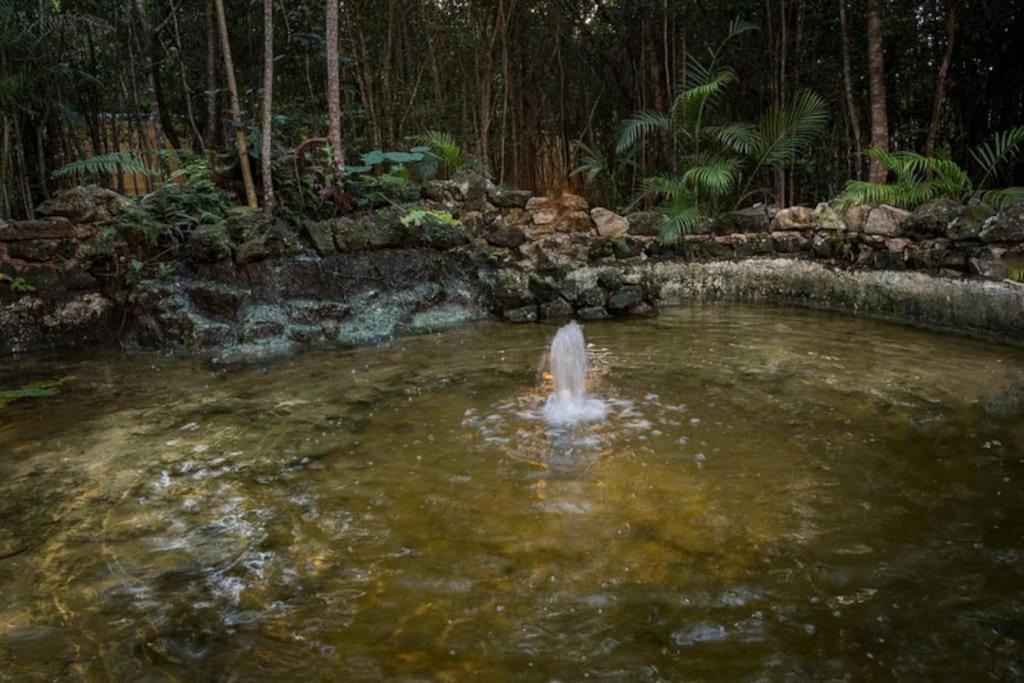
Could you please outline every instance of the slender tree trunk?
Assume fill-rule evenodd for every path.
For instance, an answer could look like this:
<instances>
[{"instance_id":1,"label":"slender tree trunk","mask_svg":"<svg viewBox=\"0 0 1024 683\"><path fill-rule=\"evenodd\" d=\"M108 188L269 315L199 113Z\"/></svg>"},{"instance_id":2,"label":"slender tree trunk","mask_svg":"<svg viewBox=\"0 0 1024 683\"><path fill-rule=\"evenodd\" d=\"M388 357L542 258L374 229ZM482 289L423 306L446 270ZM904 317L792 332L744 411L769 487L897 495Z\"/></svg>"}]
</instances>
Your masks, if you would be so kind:
<instances>
[{"instance_id":1,"label":"slender tree trunk","mask_svg":"<svg viewBox=\"0 0 1024 683\"><path fill-rule=\"evenodd\" d=\"M342 144L338 47L338 20L339 0L327 0L325 13L326 27L327 91L329 118L329 138L334 164L336 188L339 204L344 196L344 178L345 152Z\"/></svg>"},{"instance_id":2,"label":"slender tree trunk","mask_svg":"<svg viewBox=\"0 0 1024 683\"><path fill-rule=\"evenodd\" d=\"M269 215L273 213L275 202L272 174L272 107L274 68L274 51L273 0L263 0L264 24L264 61L262 115L261 130L261 169L264 211Z\"/></svg>"},{"instance_id":3,"label":"slender tree trunk","mask_svg":"<svg viewBox=\"0 0 1024 683\"><path fill-rule=\"evenodd\" d=\"M180 28L177 13L177 7L172 1L170 10L174 34L174 41L176 49L176 58L179 68L179 72L186 108L186 112L192 133L194 147L201 151L205 151L205 143L196 121L192 100L193 92L188 82L183 55L183 51Z\"/></svg>"},{"instance_id":4,"label":"slender tree trunk","mask_svg":"<svg viewBox=\"0 0 1024 683\"><path fill-rule=\"evenodd\" d=\"M948 75L952 60L960 10L962 5L962 0L953 0L948 10L946 18L946 46L943 59L938 72L933 102L930 125L925 147L925 156L930 157L934 156L934 148L941 124L942 110L946 92Z\"/></svg>"},{"instance_id":5,"label":"slender tree trunk","mask_svg":"<svg viewBox=\"0 0 1024 683\"><path fill-rule=\"evenodd\" d=\"M850 42L847 19L847 0L838 0L841 35L841 47L845 102L850 129L853 140L856 158L853 165L855 178L860 178L862 165L862 145L860 120L854 95L851 63L850 56Z\"/></svg>"},{"instance_id":6,"label":"slender tree trunk","mask_svg":"<svg viewBox=\"0 0 1024 683\"><path fill-rule=\"evenodd\" d=\"M231 51L223 0L214 0L216 8L218 29L220 37L221 47L233 121L235 144L241 168L247 203L250 208L258 208L258 201L250 166L245 132L241 125L241 110Z\"/></svg>"},{"instance_id":7,"label":"slender tree trunk","mask_svg":"<svg viewBox=\"0 0 1024 683\"><path fill-rule=\"evenodd\" d=\"M25 215L30 220L35 218L33 201L29 183L24 150L24 142L18 116L16 113L13 117L14 141L14 148L18 172L18 182L22 191Z\"/></svg>"},{"instance_id":8,"label":"slender tree trunk","mask_svg":"<svg viewBox=\"0 0 1024 683\"><path fill-rule=\"evenodd\" d=\"M206 89L205 93L207 114L206 126L204 138L206 148L212 148L216 146L216 137L218 116L217 111L217 49L216 10L214 0L208 0L206 14Z\"/></svg>"},{"instance_id":9,"label":"slender tree trunk","mask_svg":"<svg viewBox=\"0 0 1024 683\"><path fill-rule=\"evenodd\" d=\"M883 46L882 27L882 13L881 0L868 0L867 7L868 64L871 116L871 145L876 149L889 150L889 135L886 102L886 91ZM880 160L872 159L869 172L869 181L874 182L885 182L888 174L885 164Z\"/></svg>"}]
</instances>

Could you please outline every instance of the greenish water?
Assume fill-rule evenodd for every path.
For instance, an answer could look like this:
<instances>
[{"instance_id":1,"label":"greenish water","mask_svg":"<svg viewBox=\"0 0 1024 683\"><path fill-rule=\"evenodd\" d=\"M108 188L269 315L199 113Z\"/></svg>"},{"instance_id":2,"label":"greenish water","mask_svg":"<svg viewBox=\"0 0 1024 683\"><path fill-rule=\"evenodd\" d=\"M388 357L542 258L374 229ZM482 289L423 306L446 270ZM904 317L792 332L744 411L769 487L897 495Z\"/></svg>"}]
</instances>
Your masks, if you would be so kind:
<instances>
[{"instance_id":1,"label":"greenish water","mask_svg":"<svg viewBox=\"0 0 1024 683\"><path fill-rule=\"evenodd\" d=\"M555 328L482 323L373 348L311 353L258 366L222 368L194 359L128 354L82 354L0 361L0 389L69 376L56 396L12 402L0 415L0 680L563 680L1010 680L1024 675L1024 351L872 321L787 309L717 306L677 309L657 319L586 325L592 366L591 389L611 406L605 423L552 432L539 417L545 388L537 366Z\"/></svg>"}]
</instances>

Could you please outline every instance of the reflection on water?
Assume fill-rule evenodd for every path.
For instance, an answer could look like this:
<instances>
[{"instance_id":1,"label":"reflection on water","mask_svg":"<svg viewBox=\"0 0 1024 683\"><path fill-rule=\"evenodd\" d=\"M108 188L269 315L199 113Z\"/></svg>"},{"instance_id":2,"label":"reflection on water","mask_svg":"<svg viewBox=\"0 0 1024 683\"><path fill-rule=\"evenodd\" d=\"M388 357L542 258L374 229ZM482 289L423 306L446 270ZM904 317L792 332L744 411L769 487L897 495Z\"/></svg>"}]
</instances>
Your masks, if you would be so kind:
<instances>
[{"instance_id":1,"label":"reflection on water","mask_svg":"<svg viewBox=\"0 0 1024 683\"><path fill-rule=\"evenodd\" d=\"M554 328L481 324L374 348L314 353L257 367L218 369L198 360L142 355L88 355L3 361L1 386L72 375L57 397L9 404L0 417L0 680L370 680L390 678L578 680L979 678L1024 677L1024 351L889 325L815 313L731 306L680 309L653 320L588 325L592 390L608 404L606 420L554 428L542 418L549 387L536 385L536 364Z\"/></svg>"}]
</instances>

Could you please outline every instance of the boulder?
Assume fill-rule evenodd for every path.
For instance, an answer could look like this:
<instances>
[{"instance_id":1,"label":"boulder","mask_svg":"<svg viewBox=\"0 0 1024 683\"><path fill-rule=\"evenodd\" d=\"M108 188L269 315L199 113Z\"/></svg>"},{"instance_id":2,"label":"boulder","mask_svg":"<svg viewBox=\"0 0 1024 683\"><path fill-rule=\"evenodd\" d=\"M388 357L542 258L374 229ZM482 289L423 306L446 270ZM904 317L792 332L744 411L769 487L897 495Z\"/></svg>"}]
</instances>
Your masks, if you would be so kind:
<instances>
[{"instance_id":1,"label":"boulder","mask_svg":"<svg viewBox=\"0 0 1024 683\"><path fill-rule=\"evenodd\" d=\"M571 318L573 313L572 305L563 299L559 298L549 302L544 303L539 306L539 318L542 320L563 320Z\"/></svg>"},{"instance_id":2,"label":"boulder","mask_svg":"<svg viewBox=\"0 0 1024 683\"><path fill-rule=\"evenodd\" d=\"M252 238L239 245L236 251L236 259L239 264L245 264L273 257L278 257L290 255L297 253L302 249L294 232L286 226L274 224L263 234Z\"/></svg>"},{"instance_id":3,"label":"boulder","mask_svg":"<svg viewBox=\"0 0 1024 683\"><path fill-rule=\"evenodd\" d=\"M765 232L769 230L769 220L766 206L763 205L726 213L717 217L712 221L710 229L713 234L722 235L737 233L744 233Z\"/></svg>"},{"instance_id":4,"label":"boulder","mask_svg":"<svg viewBox=\"0 0 1024 683\"><path fill-rule=\"evenodd\" d=\"M63 217L76 224L107 221L129 208L130 202L127 198L113 191L94 185L76 187L61 191L37 207L36 214L45 217Z\"/></svg>"},{"instance_id":5,"label":"boulder","mask_svg":"<svg viewBox=\"0 0 1024 683\"><path fill-rule=\"evenodd\" d=\"M71 238L74 234L74 225L66 218L60 217L38 220L13 221L0 224L0 242L12 242L45 239L50 240Z\"/></svg>"},{"instance_id":6,"label":"boulder","mask_svg":"<svg viewBox=\"0 0 1024 683\"><path fill-rule=\"evenodd\" d=\"M1024 242L1024 201L1014 206L1004 210L986 221L979 235L980 240L987 243L1002 242Z\"/></svg>"},{"instance_id":7,"label":"boulder","mask_svg":"<svg viewBox=\"0 0 1024 683\"><path fill-rule=\"evenodd\" d=\"M945 236L949 225L962 214L966 212L966 207L961 203L955 200L947 198L938 198L921 205L914 210L907 224L908 231L916 235L933 237L938 236Z\"/></svg>"},{"instance_id":8,"label":"boulder","mask_svg":"<svg viewBox=\"0 0 1024 683\"><path fill-rule=\"evenodd\" d=\"M618 259L624 259L633 258L639 256L643 253L643 245L639 240L622 237L611 240L611 245L614 256Z\"/></svg>"},{"instance_id":9,"label":"boulder","mask_svg":"<svg viewBox=\"0 0 1024 683\"><path fill-rule=\"evenodd\" d=\"M817 230L844 231L847 227L841 216L826 201L818 204L814 211L813 227Z\"/></svg>"},{"instance_id":10,"label":"boulder","mask_svg":"<svg viewBox=\"0 0 1024 683\"><path fill-rule=\"evenodd\" d=\"M905 229L912 215L909 211L886 205L881 205L872 209L865 222L862 231L867 234L889 237L903 236Z\"/></svg>"},{"instance_id":11,"label":"boulder","mask_svg":"<svg viewBox=\"0 0 1024 683\"><path fill-rule=\"evenodd\" d=\"M491 184L485 177L476 172L465 170L454 173L449 185L452 189L454 197L458 200L471 203L481 203L486 202L488 195L488 189Z\"/></svg>"},{"instance_id":12,"label":"boulder","mask_svg":"<svg viewBox=\"0 0 1024 683\"><path fill-rule=\"evenodd\" d=\"M799 206L795 206L779 210L772 221L771 226L771 231L809 230L815 228L814 224L815 212L808 207Z\"/></svg>"},{"instance_id":13,"label":"boulder","mask_svg":"<svg viewBox=\"0 0 1024 683\"><path fill-rule=\"evenodd\" d=\"M497 273L494 288L494 299L496 307L502 311L521 308L534 303L534 296L530 288L530 279L526 273L516 270L502 270Z\"/></svg>"},{"instance_id":14,"label":"boulder","mask_svg":"<svg viewBox=\"0 0 1024 683\"><path fill-rule=\"evenodd\" d=\"M325 256L336 252L336 248L334 236L334 229L331 221L324 221L314 222L310 221L305 224L305 230L310 242L319 255Z\"/></svg>"},{"instance_id":15,"label":"boulder","mask_svg":"<svg viewBox=\"0 0 1024 683\"><path fill-rule=\"evenodd\" d=\"M585 200L575 195L565 194L558 197L533 197L527 202L526 209L532 219L534 225L547 227L553 231L565 233L583 232L591 230L592 224Z\"/></svg>"},{"instance_id":16,"label":"boulder","mask_svg":"<svg viewBox=\"0 0 1024 683\"><path fill-rule=\"evenodd\" d=\"M665 214L654 211L642 211L631 213L625 217L629 225L629 234L637 236L643 236L656 237L660 235L660 226Z\"/></svg>"},{"instance_id":17,"label":"boulder","mask_svg":"<svg viewBox=\"0 0 1024 683\"><path fill-rule=\"evenodd\" d=\"M526 236L522 229L514 225L501 225L484 234L484 238L489 245L504 248L515 248L526 242Z\"/></svg>"},{"instance_id":18,"label":"boulder","mask_svg":"<svg viewBox=\"0 0 1024 683\"><path fill-rule=\"evenodd\" d=\"M987 220L993 215L993 210L987 205L976 200L971 200L967 205L964 211L950 222L946 231L946 237L952 240L961 241L973 241L978 240Z\"/></svg>"},{"instance_id":19,"label":"boulder","mask_svg":"<svg viewBox=\"0 0 1024 683\"><path fill-rule=\"evenodd\" d=\"M196 262L203 263L214 263L231 258L231 243L224 225L201 225L191 231L186 248L189 258Z\"/></svg>"},{"instance_id":20,"label":"boulder","mask_svg":"<svg viewBox=\"0 0 1024 683\"><path fill-rule=\"evenodd\" d=\"M625 311L643 302L643 292L641 287L637 285L626 285L621 288L611 295L608 300L608 308L614 311Z\"/></svg>"},{"instance_id":21,"label":"boulder","mask_svg":"<svg viewBox=\"0 0 1024 683\"><path fill-rule=\"evenodd\" d=\"M872 210L872 206L865 204L859 204L846 207L841 211L841 216L847 230L854 232L861 232L863 229Z\"/></svg>"},{"instance_id":22,"label":"boulder","mask_svg":"<svg viewBox=\"0 0 1024 683\"><path fill-rule=\"evenodd\" d=\"M508 322L517 323L521 323L536 322L538 315L538 310L536 305L532 305L503 311L503 315Z\"/></svg>"},{"instance_id":23,"label":"boulder","mask_svg":"<svg viewBox=\"0 0 1024 683\"><path fill-rule=\"evenodd\" d=\"M578 305L582 308L604 307L606 300L606 295L605 290L600 287L591 287L585 289L580 292L577 298Z\"/></svg>"},{"instance_id":24,"label":"boulder","mask_svg":"<svg viewBox=\"0 0 1024 683\"><path fill-rule=\"evenodd\" d=\"M628 232L630 228L630 224L627 219L607 209L598 207L591 210L590 217L596 226L597 232L600 237L611 238L620 237Z\"/></svg>"},{"instance_id":25,"label":"boulder","mask_svg":"<svg viewBox=\"0 0 1024 683\"><path fill-rule=\"evenodd\" d=\"M490 186L487 191L487 197L491 204L499 208L512 208L525 209L532 196L531 192L527 190L523 190L507 189L496 186Z\"/></svg>"},{"instance_id":26,"label":"boulder","mask_svg":"<svg viewBox=\"0 0 1024 683\"><path fill-rule=\"evenodd\" d=\"M581 308L577 313L578 318L583 321L595 321L607 319L609 315L607 311L604 307L597 306L595 307L589 307Z\"/></svg>"}]
</instances>

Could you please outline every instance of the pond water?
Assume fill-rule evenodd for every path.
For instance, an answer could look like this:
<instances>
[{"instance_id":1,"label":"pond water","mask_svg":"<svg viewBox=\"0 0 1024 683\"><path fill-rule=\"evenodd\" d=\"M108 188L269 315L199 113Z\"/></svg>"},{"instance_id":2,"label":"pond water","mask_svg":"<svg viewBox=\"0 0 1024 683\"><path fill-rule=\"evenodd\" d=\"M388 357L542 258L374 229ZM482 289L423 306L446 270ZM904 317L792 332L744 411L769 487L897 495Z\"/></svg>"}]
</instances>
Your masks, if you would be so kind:
<instances>
[{"instance_id":1,"label":"pond water","mask_svg":"<svg viewBox=\"0 0 1024 683\"><path fill-rule=\"evenodd\" d=\"M111 353L28 357L0 362L0 389L65 377L56 396L12 402L0 414L0 680L505 680L768 680L1009 679L1024 676L1024 350L877 322L812 312L738 305L672 309L656 319L586 325L591 390L609 409L605 421L553 429L542 419L547 380L537 368L556 328L482 323L371 348L313 352L257 366L223 368L198 359Z\"/></svg>"}]
</instances>

